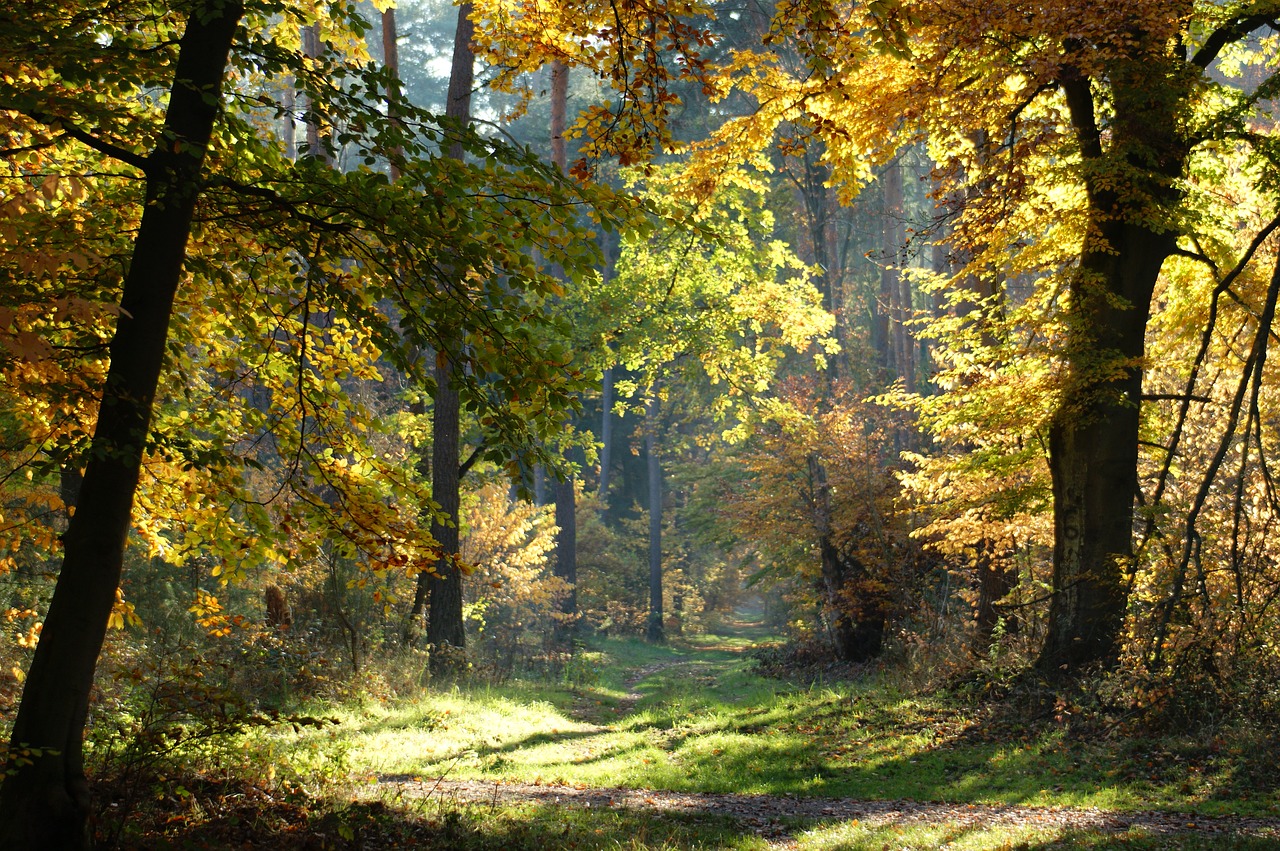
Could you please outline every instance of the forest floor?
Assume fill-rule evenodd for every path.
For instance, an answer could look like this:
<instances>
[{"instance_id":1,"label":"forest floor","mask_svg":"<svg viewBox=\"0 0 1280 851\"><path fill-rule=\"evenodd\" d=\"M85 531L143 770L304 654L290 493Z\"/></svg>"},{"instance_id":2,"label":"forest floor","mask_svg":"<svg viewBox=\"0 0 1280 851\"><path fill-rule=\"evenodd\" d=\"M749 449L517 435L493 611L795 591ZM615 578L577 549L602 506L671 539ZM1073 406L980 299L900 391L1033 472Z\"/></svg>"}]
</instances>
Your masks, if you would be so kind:
<instances>
[{"instance_id":1,"label":"forest floor","mask_svg":"<svg viewBox=\"0 0 1280 851\"><path fill-rule=\"evenodd\" d=\"M900 849L1093 848L1280 849L1280 751L1271 737L1250 729L1175 736L1139 735L1111 722L1084 724L1073 706L1032 722L988 702L908 693L881 676L803 684L762 676L747 652L765 637L760 627L741 621L721 633L655 648L637 641L609 641L557 681L437 689L412 702L368 703L341 709L337 726L271 735L254 746L267 748L280 773L268 782L188 783L169 800L167 821L123 831L120 847L244 848L607 849L801 849Z\"/></svg>"}]
</instances>

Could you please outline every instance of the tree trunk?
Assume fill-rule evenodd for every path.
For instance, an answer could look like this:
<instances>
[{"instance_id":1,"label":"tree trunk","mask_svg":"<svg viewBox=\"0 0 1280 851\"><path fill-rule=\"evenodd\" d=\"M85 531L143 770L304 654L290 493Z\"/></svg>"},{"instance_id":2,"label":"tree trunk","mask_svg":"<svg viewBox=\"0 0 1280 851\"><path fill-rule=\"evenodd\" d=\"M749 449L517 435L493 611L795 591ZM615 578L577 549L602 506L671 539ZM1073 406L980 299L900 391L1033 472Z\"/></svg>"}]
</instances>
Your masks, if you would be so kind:
<instances>
[{"instance_id":1,"label":"tree trunk","mask_svg":"<svg viewBox=\"0 0 1280 851\"><path fill-rule=\"evenodd\" d=\"M84 774L82 741L95 670L122 572L124 549L166 343L175 294L180 281L203 162L222 98L221 88L229 52L243 8L237 0L209 0L194 7L181 40L165 124L164 142L149 155L146 170L146 202L123 288L120 315L110 347L110 363L77 507L66 534L62 566L27 679L10 740L10 755L27 754L30 764L9 763L0 793L0 847L19 849L70 849L88 847L89 788Z\"/></svg>"},{"instance_id":2,"label":"tree trunk","mask_svg":"<svg viewBox=\"0 0 1280 851\"><path fill-rule=\"evenodd\" d=\"M974 613L977 632L973 650L977 655L989 652L1000 618L998 603L1013 590L1017 582L1016 572L1005 564L997 563L992 557L993 543L985 540L978 542L974 566L977 575L978 595ZM1005 628L1007 632L1014 632L1013 622L1006 622Z\"/></svg>"},{"instance_id":3,"label":"tree trunk","mask_svg":"<svg viewBox=\"0 0 1280 851\"><path fill-rule=\"evenodd\" d=\"M458 523L460 500L460 420L459 399L455 380L456 354L446 349L437 355L435 371L437 390L433 409L432 495L444 519L432 522L432 535L440 545L442 554L436 566L438 577L430 581L427 638L431 647L430 668L433 675L457 674L462 660L451 648L459 651L466 646L462 610L462 578L458 563L459 547ZM446 115L463 127L469 123L474 60L472 44L474 25L471 19L472 5L464 2L459 8L446 111ZM464 155L461 140L449 146L448 155L460 161ZM461 286L461 281L446 281L445 286Z\"/></svg>"},{"instance_id":4,"label":"tree trunk","mask_svg":"<svg viewBox=\"0 0 1280 851\"><path fill-rule=\"evenodd\" d=\"M1179 198L1176 182L1188 154L1173 111L1180 98L1151 98L1151 85L1168 85L1165 69L1148 62L1118 61L1111 70L1114 117L1109 132L1112 154L1104 153L1105 136L1099 129L1089 80L1068 78L1063 89L1083 155L1093 175L1085 179L1090 215L1078 273L1071 284L1065 357L1069 370L1061 402L1049 429L1049 461L1054 499L1053 589L1046 640L1036 664L1043 675L1056 680L1096 664L1115 663L1127 604L1125 575L1131 568L1144 339L1155 284L1164 261L1176 247L1177 234L1150 226L1155 206L1171 206ZM1105 178L1108 169L1129 173L1123 198Z\"/></svg>"},{"instance_id":5,"label":"tree trunk","mask_svg":"<svg viewBox=\"0 0 1280 851\"><path fill-rule=\"evenodd\" d=\"M850 594L851 583L865 572L857 563L841 555L831 529L830 489L822 460L817 453L811 453L807 460L810 498L818 540L820 563L821 589L823 600L822 613L827 624L833 651L843 661L861 662L868 661L878 655L882 647L886 618L880 599L853 599Z\"/></svg>"},{"instance_id":6,"label":"tree trunk","mask_svg":"<svg viewBox=\"0 0 1280 851\"><path fill-rule=\"evenodd\" d=\"M432 523L431 534L440 546L442 554L436 564L436 576L428 578L429 595L427 625L427 640L431 648L430 663L431 673L436 676L457 673L454 666L461 661L449 648L459 650L466 646L462 612L462 578L457 559L459 553L460 463L459 459L460 407L452 359L445 351L437 355L435 374L437 387L433 410L432 475L432 496L440 508L441 517Z\"/></svg>"},{"instance_id":7,"label":"tree trunk","mask_svg":"<svg viewBox=\"0 0 1280 851\"><path fill-rule=\"evenodd\" d=\"M322 128L312 100L308 97L305 114L305 135L306 155L332 164L330 153L323 144ZM303 54L310 59L316 60L322 56L324 50L319 22L302 28L301 39Z\"/></svg>"},{"instance_id":8,"label":"tree trunk","mask_svg":"<svg viewBox=\"0 0 1280 851\"><path fill-rule=\"evenodd\" d=\"M898 169L895 161L887 164L880 178L882 194L881 241L880 253L881 261L878 296L872 306L871 344L882 372L881 381L889 382L897 372L896 338L894 330L895 309L899 294L895 269L898 247L896 206L901 203L895 200L895 196L900 196L900 185L895 195L891 174Z\"/></svg>"},{"instance_id":9,"label":"tree trunk","mask_svg":"<svg viewBox=\"0 0 1280 851\"><path fill-rule=\"evenodd\" d=\"M557 645L570 645L577 613L576 576L576 500L575 477L570 471L563 482L557 482L554 488L555 519L559 530L556 539L556 556L553 573L570 585L570 592L561 600L560 611L563 619L557 622L553 638ZM566 129L569 70L566 64L558 60L551 65L551 104L550 129L552 162L563 172L567 171Z\"/></svg>"},{"instance_id":10,"label":"tree trunk","mask_svg":"<svg viewBox=\"0 0 1280 851\"><path fill-rule=\"evenodd\" d=\"M1049 430L1049 461L1054 501L1053 589L1046 640L1037 664L1041 671L1054 677L1097 663L1114 664L1127 601L1124 576L1131 568L1134 504L1137 488L1138 435L1144 337L1152 291L1162 263L1174 246L1174 236L1127 225L1110 229L1116 254L1092 254L1084 259L1082 274L1100 274L1106 292L1094 292L1096 285L1079 285L1080 302L1074 317L1080 337L1070 353L1073 375ZM1126 364L1121 377L1106 382L1095 379L1099 351L1121 357Z\"/></svg>"},{"instance_id":11,"label":"tree trunk","mask_svg":"<svg viewBox=\"0 0 1280 851\"><path fill-rule=\"evenodd\" d=\"M613 431L612 409L614 402L614 380L613 367L604 369L602 384L601 442L600 461L600 475L598 492L603 510L608 510Z\"/></svg>"},{"instance_id":12,"label":"tree trunk","mask_svg":"<svg viewBox=\"0 0 1280 851\"><path fill-rule=\"evenodd\" d=\"M886 164L882 177L884 197L884 224L882 250L885 265L881 274L881 289L887 316L889 338L886 342L892 378L902 378L907 392L915 392L913 341L906 325L912 308L910 283L901 272L903 233L902 221L904 213L902 166L897 159Z\"/></svg>"},{"instance_id":13,"label":"tree trunk","mask_svg":"<svg viewBox=\"0 0 1280 851\"><path fill-rule=\"evenodd\" d=\"M663 604L663 582L661 536L662 514L662 474L658 449L658 426L659 404L656 390L652 390L646 406L646 422L645 445L647 458L649 515L649 587L650 593L647 638L651 643L662 643L665 639Z\"/></svg>"},{"instance_id":14,"label":"tree trunk","mask_svg":"<svg viewBox=\"0 0 1280 851\"><path fill-rule=\"evenodd\" d=\"M388 97L388 117L397 120L396 103L400 96L397 23L394 6L382 13L381 20L383 59L384 64L392 74L393 82L389 84ZM394 160L389 165L389 175L392 183L400 179L400 169ZM396 154L401 154L397 149Z\"/></svg>"},{"instance_id":15,"label":"tree trunk","mask_svg":"<svg viewBox=\"0 0 1280 851\"><path fill-rule=\"evenodd\" d=\"M576 584L577 580L576 561L576 504L574 479L570 477L562 482L557 482L555 489L555 521L559 529L556 540L556 559L554 567L554 575L564 580L568 586L568 592L560 601L559 610L563 620L557 622L554 637L556 644L562 646L569 645L576 630L577 606Z\"/></svg>"}]
</instances>

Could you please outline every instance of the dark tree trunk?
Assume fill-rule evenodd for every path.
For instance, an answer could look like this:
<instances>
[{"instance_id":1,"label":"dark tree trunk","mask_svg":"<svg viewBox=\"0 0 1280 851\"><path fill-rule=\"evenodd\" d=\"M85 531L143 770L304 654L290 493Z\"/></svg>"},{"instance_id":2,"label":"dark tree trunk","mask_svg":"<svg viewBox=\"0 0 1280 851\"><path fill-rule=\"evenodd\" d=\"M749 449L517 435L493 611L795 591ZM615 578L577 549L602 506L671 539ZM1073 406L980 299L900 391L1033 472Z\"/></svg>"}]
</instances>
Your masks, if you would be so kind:
<instances>
[{"instance_id":1,"label":"dark tree trunk","mask_svg":"<svg viewBox=\"0 0 1280 851\"><path fill-rule=\"evenodd\" d=\"M598 492L603 510L608 511L610 476L612 461L612 448L613 430L612 409L614 402L614 382L613 367L604 370L602 384L601 446L600 457L600 476Z\"/></svg>"},{"instance_id":2,"label":"dark tree trunk","mask_svg":"<svg viewBox=\"0 0 1280 851\"><path fill-rule=\"evenodd\" d=\"M459 551L460 464L459 459L460 406L451 358L442 351L437 357L435 372L437 388L433 406L432 485L433 500L439 505L441 518L432 522L431 535L439 543L442 555L436 564L436 575L428 580L429 594L427 625L427 640L431 648L430 667L433 675L456 674L455 663L462 661L450 649L459 650L466 646L462 612L462 578L457 559Z\"/></svg>"},{"instance_id":3,"label":"dark tree trunk","mask_svg":"<svg viewBox=\"0 0 1280 851\"><path fill-rule=\"evenodd\" d=\"M1090 80L1067 76L1062 88L1090 175L1085 179L1090 215L1079 271L1071 285L1065 356L1069 369L1062 400L1049 429L1049 460L1054 498L1053 590L1046 641L1036 665L1043 675L1055 680L1094 665L1115 663L1127 604L1125 576L1131 568L1144 340L1154 287L1164 261L1176 247L1176 233L1151 226L1157 209L1173 207L1179 197L1176 185L1189 150L1177 135L1180 124L1174 112L1181 97L1151 97L1152 88L1173 86L1174 74L1155 61L1117 61L1111 69L1113 119L1106 135L1098 128ZM1127 176L1123 197L1103 175L1123 169Z\"/></svg>"},{"instance_id":4,"label":"dark tree trunk","mask_svg":"<svg viewBox=\"0 0 1280 851\"><path fill-rule=\"evenodd\" d=\"M818 454L814 453L807 460L810 498L818 540L821 574L822 610L828 629L833 651L842 661L863 662L875 658L880 652L888 618L883 598L858 587L858 580L867 578L865 569L854 560L842 555L833 535L831 525L830 491L824 464Z\"/></svg>"},{"instance_id":5,"label":"dark tree trunk","mask_svg":"<svg viewBox=\"0 0 1280 851\"><path fill-rule=\"evenodd\" d=\"M180 281L203 162L222 98L221 87L230 49L243 8L236 0L209 0L195 6L181 40L165 125L164 143L151 153L146 166L146 202L122 293L120 317L110 347L110 364L77 506L66 533L63 564L26 682L10 740L11 754L28 754L30 763L9 762L0 794L0 847L18 849L74 849L88 846L89 787L84 773L82 741L94 673L122 572L124 549L177 287Z\"/></svg>"},{"instance_id":6,"label":"dark tree trunk","mask_svg":"<svg viewBox=\"0 0 1280 851\"><path fill-rule=\"evenodd\" d=\"M429 592L427 638L431 647L430 668L433 675L456 674L462 661L459 651L466 646L462 607L462 578L458 563L459 545L458 523L460 500L460 408L455 376L457 353L448 351L448 345L437 356L435 371L437 390L433 408L432 494L444 519L432 522L432 536L440 545L442 554L436 566L438 577L428 581ZM459 8L445 116L464 126L469 123L474 60L472 44L474 25L471 18L472 4L464 3ZM460 161L465 154L459 140L450 146L448 155ZM461 282L447 281L445 286L458 286Z\"/></svg>"},{"instance_id":7,"label":"dark tree trunk","mask_svg":"<svg viewBox=\"0 0 1280 851\"><path fill-rule=\"evenodd\" d=\"M553 573L570 585L570 592L561 600L560 611L563 619L557 622L553 637L557 645L570 645L577 613L576 577L576 492L574 475L570 471L563 482L558 482L554 489L554 507L556 523L559 528L556 540L556 557ZM557 60L551 65L551 105L550 128L552 162L563 172L567 170L566 128L569 70L566 64Z\"/></svg>"},{"instance_id":8,"label":"dark tree trunk","mask_svg":"<svg viewBox=\"0 0 1280 851\"><path fill-rule=\"evenodd\" d=\"M577 580L576 559L576 505L574 481L571 477L555 485L555 521L559 529L556 540L556 559L554 567L554 575L564 580L569 589L566 595L561 599L559 609L563 619L557 622L554 638L558 645L569 645L576 630L577 602L576 584Z\"/></svg>"},{"instance_id":9,"label":"dark tree trunk","mask_svg":"<svg viewBox=\"0 0 1280 851\"><path fill-rule=\"evenodd\" d=\"M663 601L663 579L661 539L662 511L662 473L658 451L658 424L659 404L656 391L652 391L646 406L646 423L645 444L647 460L649 516L649 611L647 627L647 637L650 642L660 643L665 640Z\"/></svg>"},{"instance_id":10,"label":"dark tree trunk","mask_svg":"<svg viewBox=\"0 0 1280 851\"><path fill-rule=\"evenodd\" d=\"M1131 569L1134 505L1137 488L1139 414L1145 330L1153 287L1163 262L1174 246L1174 236L1127 225L1105 228L1118 254L1098 253L1084 257L1084 274L1098 274L1105 285L1105 293L1086 283L1076 288L1080 301L1074 317L1080 337L1070 357L1074 374L1049 431L1049 461L1054 499L1053 589L1046 640L1037 664L1043 673L1055 677L1095 664L1114 664L1127 603L1125 575ZM1121 377L1106 382L1095 379L1099 352L1125 359Z\"/></svg>"},{"instance_id":11,"label":"dark tree trunk","mask_svg":"<svg viewBox=\"0 0 1280 851\"><path fill-rule=\"evenodd\" d=\"M978 542L974 566L977 574L978 596L975 607L976 639L973 649L975 653L984 654L989 650L1000 619L1000 614L997 604L1012 591L1016 584L1016 572L1008 566L994 562L990 550L994 548L989 541ZM1013 632L1012 623L1006 621L1006 631Z\"/></svg>"}]
</instances>

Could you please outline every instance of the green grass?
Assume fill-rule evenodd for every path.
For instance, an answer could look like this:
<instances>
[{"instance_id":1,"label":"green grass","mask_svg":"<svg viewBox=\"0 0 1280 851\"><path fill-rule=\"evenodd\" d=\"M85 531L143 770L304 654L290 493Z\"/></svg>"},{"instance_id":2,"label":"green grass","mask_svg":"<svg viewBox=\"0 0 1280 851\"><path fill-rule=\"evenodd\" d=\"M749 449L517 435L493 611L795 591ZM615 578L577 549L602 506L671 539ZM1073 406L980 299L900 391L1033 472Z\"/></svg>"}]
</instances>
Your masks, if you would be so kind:
<instances>
[{"instance_id":1,"label":"green grass","mask_svg":"<svg viewBox=\"0 0 1280 851\"><path fill-rule=\"evenodd\" d=\"M885 679L804 687L755 675L744 652L761 635L694 636L681 643L657 647L635 640L609 640L582 654L561 683L515 682L499 687L452 687L410 701L362 704L338 709L339 726L270 735L271 752L298 777L343 775L373 786L379 778L478 779L697 792L745 793L1135 810L1160 809L1206 814L1280 816L1274 743L1244 739L1081 737L1049 719L1028 730L989 723L983 707L946 695L912 696ZM554 826L579 838L541 847L753 849L766 846L745 827L647 814L607 813L520 805L494 807L458 848L538 847ZM905 848L1277 848L1276 840L1222 837L1201 838L1070 832L1051 826L965 828L958 825L874 827L854 824L795 824L788 829L802 849ZM634 821L670 826L671 835L638 834Z\"/></svg>"},{"instance_id":2,"label":"green grass","mask_svg":"<svg viewBox=\"0 0 1280 851\"><path fill-rule=\"evenodd\" d=\"M1130 851L1146 851L1150 849L1181 849L1188 851L1273 851L1278 847L1275 839L1229 836L1153 835L1134 830L1119 834L1104 834L1037 825L981 828L955 824L867 826L855 822L831 826L822 826L803 831L797 835L799 851L848 851L889 848L895 851L932 851L943 848L953 851L982 851L986 849L1019 849L1023 851L1042 849L1112 849Z\"/></svg>"},{"instance_id":3,"label":"green grass","mask_svg":"<svg viewBox=\"0 0 1280 851\"><path fill-rule=\"evenodd\" d=\"M984 734L978 710L946 696L910 696L877 681L803 688L753 675L738 646L700 637L685 645L655 647L636 641L609 641L586 658L594 669L583 685L516 682L504 687L458 688L391 705L373 703L339 710L339 728L293 734L275 745L288 754L336 749L354 774L491 779L713 792L735 792L1132 809L1159 808L1207 813L1280 814L1280 801L1266 755L1187 740L1077 739L1051 724L1021 735L996 740ZM629 687L626 681L638 668L653 671Z\"/></svg>"}]
</instances>

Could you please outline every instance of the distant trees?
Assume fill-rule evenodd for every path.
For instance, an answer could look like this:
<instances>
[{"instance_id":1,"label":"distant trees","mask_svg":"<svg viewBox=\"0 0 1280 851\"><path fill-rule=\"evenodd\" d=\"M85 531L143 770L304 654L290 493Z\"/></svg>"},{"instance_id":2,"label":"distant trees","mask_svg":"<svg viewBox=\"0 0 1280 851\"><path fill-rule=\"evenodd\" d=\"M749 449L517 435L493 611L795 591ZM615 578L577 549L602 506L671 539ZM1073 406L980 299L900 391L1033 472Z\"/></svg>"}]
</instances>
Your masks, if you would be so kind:
<instances>
[{"instance_id":1,"label":"distant trees","mask_svg":"<svg viewBox=\"0 0 1280 851\"><path fill-rule=\"evenodd\" d=\"M1186 188L1211 148L1262 145L1262 137L1243 127L1263 104L1256 92L1209 73L1226 51L1247 65L1262 61L1245 43L1277 11L1268 4L1242 4L1205 10L1161 3L1033 9L1010 5L998 14L966 4L896 2L841 10L789 5L776 14L769 38L797 48L806 61L800 74L775 53L740 52L727 69L761 104L757 113L725 124L701 161L710 169L736 158L744 140L769 137L763 130L787 123L810 127L826 144L824 159L847 199L864 183L870 162L889 162L901 145L919 140L928 144L942 181L936 197L951 200L944 233L958 263L949 276L953 284L999 276L1018 281L1019 294L1000 322L1010 335L996 341L1007 358L1018 349L1022 367L1006 361L1000 368L1046 377L1036 391L1047 403L1024 439L1043 441L1053 495L1054 545L1047 635L1037 667L1051 679L1117 660L1137 567L1134 538L1143 409L1144 343L1161 275L1174 255L1201 255L1198 210ZM994 385L973 372L947 398L959 407L981 405ZM1000 147L994 156L982 139ZM901 343L889 349L909 356Z\"/></svg>"}]
</instances>

